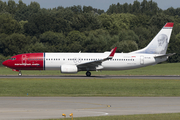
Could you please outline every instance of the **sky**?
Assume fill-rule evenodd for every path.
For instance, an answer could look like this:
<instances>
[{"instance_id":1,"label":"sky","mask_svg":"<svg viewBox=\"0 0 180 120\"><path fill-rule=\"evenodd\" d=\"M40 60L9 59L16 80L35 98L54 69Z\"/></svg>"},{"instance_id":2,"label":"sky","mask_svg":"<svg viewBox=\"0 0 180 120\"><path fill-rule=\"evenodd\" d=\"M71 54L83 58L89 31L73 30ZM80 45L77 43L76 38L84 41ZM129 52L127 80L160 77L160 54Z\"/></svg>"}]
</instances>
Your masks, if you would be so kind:
<instances>
[{"instance_id":1,"label":"sky","mask_svg":"<svg viewBox=\"0 0 180 120\"><path fill-rule=\"evenodd\" d=\"M75 5L88 6L92 6L93 8L102 9L106 12L110 5L119 3L122 4L126 3L130 4L131 2L131 4L136 0L21 0L28 5L33 1L38 2L40 4L41 8L54 8L60 6L65 7L69 7ZM171 7L176 8L180 7L180 0L152 0L158 4L158 7L164 10ZM17 3L18 3L19 0L13 0ZM139 0L137 1L141 2L144 0ZM9 1L7 0L0 0L3 1Z\"/></svg>"}]
</instances>

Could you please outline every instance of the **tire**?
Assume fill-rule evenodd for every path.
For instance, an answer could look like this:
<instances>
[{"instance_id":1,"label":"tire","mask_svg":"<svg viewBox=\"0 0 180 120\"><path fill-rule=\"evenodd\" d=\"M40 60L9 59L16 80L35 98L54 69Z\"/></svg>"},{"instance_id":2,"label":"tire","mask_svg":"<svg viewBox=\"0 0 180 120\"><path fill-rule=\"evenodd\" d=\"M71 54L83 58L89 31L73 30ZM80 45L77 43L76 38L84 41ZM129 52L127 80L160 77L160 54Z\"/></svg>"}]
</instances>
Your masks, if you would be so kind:
<instances>
[{"instance_id":1,"label":"tire","mask_svg":"<svg viewBox=\"0 0 180 120\"><path fill-rule=\"evenodd\" d=\"M18 76L22 76L22 73L18 73Z\"/></svg>"},{"instance_id":2,"label":"tire","mask_svg":"<svg viewBox=\"0 0 180 120\"><path fill-rule=\"evenodd\" d=\"M87 71L86 74L87 77L90 77L91 76L91 72Z\"/></svg>"}]
</instances>

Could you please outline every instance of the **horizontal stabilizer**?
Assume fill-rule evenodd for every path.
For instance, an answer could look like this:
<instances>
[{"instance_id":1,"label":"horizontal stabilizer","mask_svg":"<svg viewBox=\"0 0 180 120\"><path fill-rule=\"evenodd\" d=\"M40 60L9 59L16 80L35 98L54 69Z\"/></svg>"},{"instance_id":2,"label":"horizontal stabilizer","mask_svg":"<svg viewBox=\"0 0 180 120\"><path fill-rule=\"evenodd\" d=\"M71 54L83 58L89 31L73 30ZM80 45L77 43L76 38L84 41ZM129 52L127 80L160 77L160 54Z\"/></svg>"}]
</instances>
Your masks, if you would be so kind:
<instances>
[{"instance_id":1,"label":"horizontal stabilizer","mask_svg":"<svg viewBox=\"0 0 180 120\"><path fill-rule=\"evenodd\" d=\"M164 57L168 57L173 55L177 53L170 53L168 54L156 56L154 58Z\"/></svg>"}]
</instances>

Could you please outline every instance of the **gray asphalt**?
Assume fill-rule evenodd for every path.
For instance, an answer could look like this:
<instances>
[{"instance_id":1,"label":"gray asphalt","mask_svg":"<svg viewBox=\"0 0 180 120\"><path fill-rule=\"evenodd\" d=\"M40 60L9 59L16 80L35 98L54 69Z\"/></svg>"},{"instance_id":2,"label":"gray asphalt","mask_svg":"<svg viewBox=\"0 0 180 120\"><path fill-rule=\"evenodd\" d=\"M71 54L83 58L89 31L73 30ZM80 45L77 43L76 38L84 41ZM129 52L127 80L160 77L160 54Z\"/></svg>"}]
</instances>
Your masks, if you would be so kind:
<instances>
[{"instance_id":1,"label":"gray asphalt","mask_svg":"<svg viewBox=\"0 0 180 120\"><path fill-rule=\"evenodd\" d=\"M73 113L74 117L96 116L119 115L145 114L169 113L179 113L180 111L180 97L0 97L0 120L19 120L34 119L63 118L62 113L66 114L68 118L70 113Z\"/></svg>"},{"instance_id":2,"label":"gray asphalt","mask_svg":"<svg viewBox=\"0 0 180 120\"><path fill-rule=\"evenodd\" d=\"M68 75L70 76L0 76L0 78L52 78L67 79L95 79L93 78L102 79L179 79L180 81L180 76L93 76L89 77L77 75L71 76L73 75Z\"/></svg>"}]
</instances>

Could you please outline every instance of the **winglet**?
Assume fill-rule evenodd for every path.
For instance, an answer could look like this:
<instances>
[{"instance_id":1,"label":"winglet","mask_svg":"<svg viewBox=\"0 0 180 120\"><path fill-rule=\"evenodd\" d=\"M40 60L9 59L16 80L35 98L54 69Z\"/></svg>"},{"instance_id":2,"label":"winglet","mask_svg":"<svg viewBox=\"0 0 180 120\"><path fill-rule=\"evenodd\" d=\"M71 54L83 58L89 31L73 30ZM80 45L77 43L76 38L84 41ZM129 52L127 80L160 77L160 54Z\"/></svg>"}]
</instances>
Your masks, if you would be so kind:
<instances>
[{"instance_id":1,"label":"winglet","mask_svg":"<svg viewBox=\"0 0 180 120\"><path fill-rule=\"evenodd\" d=\"M117 47L113 48L113 50L112 48L111 53L108 57L109 58L113 58L116 51Z\"/></svg>"}]
</instances>

